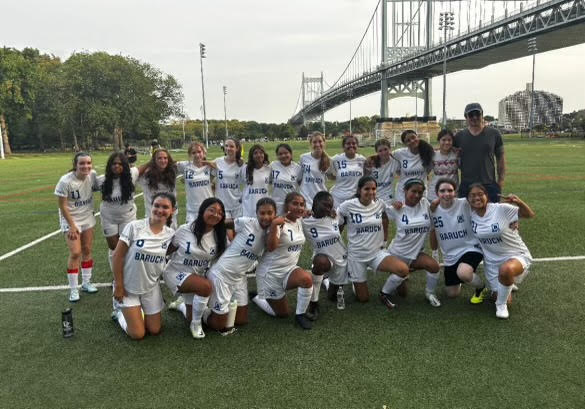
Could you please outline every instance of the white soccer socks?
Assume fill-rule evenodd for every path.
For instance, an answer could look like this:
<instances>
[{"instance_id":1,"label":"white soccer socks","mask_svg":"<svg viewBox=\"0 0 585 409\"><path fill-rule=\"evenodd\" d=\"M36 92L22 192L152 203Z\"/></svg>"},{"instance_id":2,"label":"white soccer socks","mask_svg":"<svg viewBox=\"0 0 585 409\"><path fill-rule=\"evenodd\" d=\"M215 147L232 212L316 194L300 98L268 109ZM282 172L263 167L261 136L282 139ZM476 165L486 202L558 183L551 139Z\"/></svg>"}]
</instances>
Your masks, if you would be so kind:
<instances>
[{"instance_id":1,"label":"white soccer socks","mask_svg":"<svg viewBox=\"0 0 585 409\"><path fill-rule=\"evenodd\" d=\"M77 289L78 285L78 281L79 269L75 268L76 269L67 269L67 273L68 281L70 289Z\"/></svg>"},{"instance_id":2,"label":"white soccer socks","mask_svg":"<svg viewBox=\"0 0 585 409\"><path fill-rule=\"evenodd\" d=\"M312 274L313 289L310 301L314 302L318 302L319 298L320 291L321 285L323 281L323 275L318 275Z\"/></svg>"},{"instance_id":3,"label":"white soccer socks","mask_svg":"<svg viewBox=\"0 0 585 409\"><path fill-rule=\"evenodd\" d=\"M395 274L391 274L386 281L383 287L382 288L382 292L389 295L393 293L400 285L406 278L402 277L399 276Z\"/></svg>"},{"instance_id":4,"label":"white soccer socks","mask_svg":"<svg viewBox=\"0 0 585 409\"><path fill-rule=\"evenodd\" d=\"M314 285L308 288L298 287L297 292L297 299L296 314L304 314L306 311L309 304L311 300L311 294L312 296Z\"/></svg>"},{"instance_id":5,"label":"white soccer socks","mask_svg":"<svg viewBox=\"0 0 585 409\"><path fill-rule=\"evenodd\" d=\"M426 283L425 292L434 294L439 280L439 273L432 273L428 271L424 271L426 272Z\"/></svg>"},{"instance_id":6,"label":"white soccer socks","mask_svg":"<svg viewBox=\"0 0 585 409\"><path fill-rule=\"evenodd\" d=\"M83 284L87 284L91 282L93 266L93 260L89 260L85 261L82 261L81 264L82 278L82 282Z\"/></svg>"},{"instance_id":7,"label":"white soccer socks","mask_svg":"<svg viewBox=\"0 0 585 409\"><path fill-rule=\"evenodd\" d=\"M207 306L208 301L210 297L203 297L198 295L194 295L192 303L192 322L197 323L195 324L201 325L201 322L204 311Z\"/></svg>"},{"instance_id":8,"label":"white soccer socks","mask_svg":"<svg viewBox=\"0 0 585 409\"><path fill-rule=\"evenodd\" d=\"M505 319L509 318L509 315L507 307L507 301L510 294L512 290L512 286L507 286L501 283L498 283L498 287L496 303L496 317L498 318Z\"/></svg>"}]
</instances>

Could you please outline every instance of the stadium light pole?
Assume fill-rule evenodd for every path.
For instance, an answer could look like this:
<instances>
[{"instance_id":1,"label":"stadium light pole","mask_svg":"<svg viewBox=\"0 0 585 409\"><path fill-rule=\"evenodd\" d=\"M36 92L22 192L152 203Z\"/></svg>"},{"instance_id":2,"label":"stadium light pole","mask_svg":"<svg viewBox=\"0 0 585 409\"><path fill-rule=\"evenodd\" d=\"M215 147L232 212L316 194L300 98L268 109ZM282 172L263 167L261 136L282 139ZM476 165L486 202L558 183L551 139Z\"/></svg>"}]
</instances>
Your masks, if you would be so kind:
<instances>
[{"instance_id":1,"label":"stadium light pole","mask_svg":"<svg viewBox=\"0 0 585 409\"><path fill-rule=\"evenodd\" d=\"M351 88L348 92L349 96L349 133L352 134L352 92Z\"/></svg>"},{"instance_id":2,"label":"stadium light pole","mask_svg":"<svg viewBox=\"0 0 585 409\"><path fill-rule=\"evenodd\" d=\"M225 128L225 134L226 140L228 137L228 130L227 117L226 102L227 88L224 84L223 88L224 104L224 110Z\"/></svg>"},{"instance_id":3,"label":"stadium light pole","mask_svg":"<svg viewBox=\"0 0 585 409\"><path fill-rule=\"evenodd\" d=\"M537 51L536 39L537 38L533 37L528 40L528 51L532 53L532 73L531 94L531 98L529 118L529 138L532 138L533 134L534 116L534 98L535 92L534 88L535 68L535 55Z\"/></svg>"},{"instance_id":4,"label":"stadium light pole","mask_svg":"<svg viewBox=\"0 0 585 409\"><path fill-rule=\"evenodd\" d=\"M4 146L3 135L1 127L0 128L0 157L1 159L5 159L5 157Z\"/></svg>"},{"instance_id":5,"label":"stadium light pole","mask_svg":"<svg viewBox=\"0 0 585 409\"><path fill-rule=\"evenodd\" d=\"M441 12L439 22L439 30L442 30L444 34L443 49L443 112L443 116L442 123L444 129L447 125L446 106L446 79L447 57L447 35L448 31L454 29L454 12Z\"/></svg>"},{"instance_id":6,"label":"stadium light pole","mask_svg":"<svg viewBox=\"0 0 585 409\"><path fill-rule=\"evenodd\" d=\"M205 142L207 148L209 147L208 134L208 127L206 115L205 95L204 88L204 82L203 63L203 59L206 58L206 49L204 43L199 43L200 53L201 78L202 87L203 117L203 131Z\"/></svg>"}]
</instances>

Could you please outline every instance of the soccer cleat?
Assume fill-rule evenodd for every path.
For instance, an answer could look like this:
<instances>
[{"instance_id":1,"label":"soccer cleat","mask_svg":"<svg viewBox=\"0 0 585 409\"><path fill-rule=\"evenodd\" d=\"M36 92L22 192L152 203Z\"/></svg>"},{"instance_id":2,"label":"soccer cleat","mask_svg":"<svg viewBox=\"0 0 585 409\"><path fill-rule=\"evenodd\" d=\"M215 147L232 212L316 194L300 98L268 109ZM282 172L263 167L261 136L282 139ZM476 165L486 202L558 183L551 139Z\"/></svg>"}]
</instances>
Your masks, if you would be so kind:
<instances>
[{"instance_id":1,"label":"soccer cleat","mask_svg":"<svg viewBox=\"0 0 585 409\"><path fill-rule=\"evenodd\" d=\"M339 287L340 286L332 283L331 282L327 290L327 298L332 302L336 303L337 301L337 292Z\"/></svg>"},{"instance_id":2,"label":"soccer cleat","mask_svg":"<svg viewBox=\"0 0 585 409\"><path fill-rule=\"evenodd\" d=\"M95 293L99 292L98 291L97 287L90 282L86 282L88 283L83 283L81 287L82 291L90 294Z\"/></svg>"},{"instance_id":3,"label":"soccer cleat","mask_svg":"<svg viewBox=\"0 0 585 409\"><path fill-rule=\"evenodd\" d=\"M501 304L503 305L496 304L496 317L500 319L507 319L509 318L509 314L507 306L507 304Z\"/></svg>"},{"instance_id":4,"label":"soccer cleat","mask_svg":"<svg viewBox=\"0 0 585 409\"><path fill-rule=\"evenodd\" d=\"M387 309L392 310L397 307L396 306L390 299L390 296L387 294L381 291L379 294L379 298L382 304L386 306Z\"/></svg>"},{"instance_id":5,"label":"soccer cleat","mask_svg":"<svg viewBox=\"0 0 585 409\"><path fill-rule=\"evenodd\" d=\"M190 325L190 330L192 335L194 339L203 339L205 336L205 334L200 323L191 322Z\"/></svg>"},{"instance_id":6,"label":"soccer cleat","mask_svg":"<svg viewBox=\"0 0 585 409\"><path fill-rule=\"evenodd\" d=\"M475 304L479 304L483 303L484 299L488 297L490 293L489 289L485 287L484 287L480 289L476 289L474 294L471 298L469 303Z\"/></svg>"},{"instance_id":7,"label":"soccer cleat","mask_svg":"<svg viewBox=\"0 0 585 409\"><path fill-rule=\"evenodd\" d=\"M233 334L237 332L237 328L233 327L232 328L226 329L222 331L218 331L220 335L224 336L228 336Z\"/></svg>"},{"instance_id":8,"label":"soccer cleat","mask_svg":"<svg viewBox=\"0 0 585 409\"><path fill-rule=\"evenodd\" d=\"M308 330L312 329L312 322L304 315L306 314L296 314L295 319L296 323L304 330Z\"/></svg>"},{"instance_id":9,"label":"soccer cleat","mask_svg":"<svg viewBox=\"0 0 585 409\"><path fill-rule=\"evenodd\" d=\"M180 294L177 298L168 305L168 309L170 310L174 310L178 311L181 304L184 303L184 300L182 296Z\"/></svg>"},{"instance_id":10,"label":"soccer cleat","mask_svg":"<svg viewBox=\"0 0 585 409\"><path fill-rule=\"evenodd\" d=\"M425 293L425 297L428 301L432 307L440 307L441 305L441 303L437 297L434 293L426 292Z\"/></svg>"},{"instance_id":11,"label":"soccer cleat","mask_svg":"<svg viewBox=\"0 0 585 409\"><path fill-rule=\"evenodd\" d=\"M77 289L72 289L70 290L69 301L72 302L76 302L80 300L79 290Z\"/></svg>"},{"instance_id":12,"label":"soccer cleat","mask_svg":"<svg viewBox=\"0 0 585 409\"><path fill-rule=\"evenodd\" d=\"M113 321L117 321L118 319L118 310L113 310L111 313L111 318Z\"/></svg>"},{"instance_id":13,"label":"soccer cleat","mask_svg":"<svg viewBox=\"0 0 585 409\"><path fill-rule=\"evenodd\" d=\"M305 314L305 315L308 319L312 321L316 321L318 318L320 313L320 309L319 304L317 301L311 301Z\"/></svg>"}]
</instances>

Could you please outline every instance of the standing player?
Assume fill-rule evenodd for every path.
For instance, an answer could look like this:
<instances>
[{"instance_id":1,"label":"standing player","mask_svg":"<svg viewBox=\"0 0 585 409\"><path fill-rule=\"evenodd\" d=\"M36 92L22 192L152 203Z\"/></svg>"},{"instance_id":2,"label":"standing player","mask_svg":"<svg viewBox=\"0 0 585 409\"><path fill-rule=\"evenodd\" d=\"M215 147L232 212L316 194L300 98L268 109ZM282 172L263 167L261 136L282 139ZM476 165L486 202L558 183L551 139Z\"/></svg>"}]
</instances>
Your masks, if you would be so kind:
<instances>
[{"instance_id":1,"label":"standing player","mask_svg":"<svg viewBox=\"0 0 585 409\"><path fill-rule=\"evenodd\" d=\"M224 147L225 156L216 159L214 163L217 169L217 180L215 190L216 197L221 200L225 207L226 215L226 219L235 219L241 216L241 197L242 193L241 188L243 181L241 177L242 173L241 169L244 163L241 157L241 148L239 141L230 138L225 140Z\"/></svg>"},{"instance_id":2,"label":"standing player","mask_svg":"<svg viewBox=\"0 0 585 409\"><path fill-rule=\"evenodd\" d=\"M159 284L159 280L164 268L167 249L174 232L169 226L172 222L172 215L176 208L174 195L164 192L154 194L150 217L134 221L127 225L121 235L116 248L113 261L115 281L114 290L114 298L119 304L118 322L123 330L133 339L142 339L147 332L153 335L159 334L162 327L161 312L164 307L164 302Z\"/></svg>"},{"instance_id":3,"label":"standing player","mask_svg":"<svg viewBox=\"0 0 585 409\"><path fill-rule=\"evenodd\" d=\"M322 191L316 194L313 201L312 216L302 220L304 235L311 245L313 250L312 263L312 274L313 290L308 310L306 315L311 319L315 320L320 312L318 301L320 289L324 274L328 273L330 284L328 290L330 300L335 297L339 287L347 283L347 249L343 243L339 227L338 218L334 208L333 198L329 192Z\"/></svg>"},{"instance_id":4,"label":"standing player","mask_svg":"<svg viewBox=\"0 0 585 409\"><path fill-rule=\"evenodd\" d=\"M279 161L274 161L270 164L271 170L271 175L270 182L272 186L272 197L277 205L277 215L284 215L283 208L284 202L287 194L298 190L298 183L302 177L300 166L292 160L292 148L287 143L281 143L276 148L276 153Z\"/></svg>"},{"instance_id":5,"label":"standing player","mask_svg":"<svg viewBox=\"0 0 585 409\"><path fill-rule=\"evenodd\" d=\"M242 195L242 208L244 217L253 217L256 213L256 204L259 199L269 196L268 188L270 183L270 179L271 169L269 165L269 159L267 153L261 145L256 144L250 148L248 161L245 170L245 179L246 183Z\"/></svg>"},{"instance_id":6,"label":"standing player","mask_svg":"<svg viewBox=\"0 0 585 409\"><path fill-rule=\"evenodd\" d=\"M309 138L311 148L311 152L305 153L301 155L299 163L301 167L302 175L302 179L299 181L300 185L300 192L305 199L307 208L311 208L314 196L320 191L327 191L326 182L327 176L327 172L330 166L330 159L325 151L325 136L319 132L314 132Z\"/></svg>"},{"instance_id":7,"label":"standing player","mask_svg":"<svg viewBox=\"0 0 585 409\"><path fill-rule=\"evenodd\" d=\"M271 198L261 198L256 205L256 218L241 217L234 221L236 235L233 241L220 258L210 269L208 276L213 288L209 303L211 310L206 310L203 317L203 321L212 328L226 334L233 332L233 325L245 325L248 321L248 296L246 271L250 270L263 254L265 247L265 240L266 232L276 215L276 204Z\"/></svg>"},{"instance_id":8,"label":"standing player","mask_svg":"<svg viewBox=\"0 0 585 409\"><path fill-rule=\"evenodd\" d=\"M532 256L519 234L517 227L518 218L532 218L536 215L531 208L517 196L512 194L501 198L506 203L490 203L488 189L480 183L470 185L468 200L472 211L471 218L473 232L478 239L484 255L484 262L485 274L492 290L497 290L496 307L496 317L502 319L509 318L507 301L515 281L521 281L525 275L532 261Z\"/></svg>"},{"instance_id":9,"label":"standing player","mask_svg":"<svg viewBox=\"0 0 585 409\"><path fill-rule=\"evenodd\" d=\"M205 162L207 151L204 145L199 142L192 142L188 149L188 155L193 161L183 161L177 162L178 172L183 174L185 186L186 198L186 207L187 211L186 218L186 224L191 224L198 215L199 207L202 201L213 196L211 184L215 171Z\"/></svg>"},{"instance_id":10,"label":"standing player","mask_svg":"<svg viewBox=\"0 0 585 409\"><path fill-rule=\"evenodd\" d=\"M469 206L466 199L457 199L457 183L450 178L442 178L436 184L436 194L439 198L439 203L434 202L431 206L431 214L434 227L434 234L431 234L431 247L436 248L438 243L443 255L444 263L444 275L447 297L457 297L461 291L461 283L466 283L474 287L475 293L470 302L476 304L483 302L485 294L483 281L475 272L483 257L478 241L473 235L471 227L471 216Z\"/></svg>"},{"instance_id":11,"label":"standing player","mask_svg":"<svg viewBox=\"0 0 585 409\"><path fill-rule=\"evenodd\" d=\"M297 265L302 248L305 241L301 221L305 211L305 205L303 197L299 193L294 192L287 194L284 205L285 216L279 216L272 220L267 239L267 251L261 259L256 269L256 275L258 294L252 299L260 308L271 316L288 317L289 313L288 301L286 295L287 290L297 289L297 302L295 320L302 328L308 330L312 328L312 324L305 314L311 298L313 284L310 273Z\"/></svg>"},{"instance_id":12,"label":"standing player","mask_svg":"<svg viewBox=\"0 0 585 409\"><path fill-rule=\"evenodd\" d=\"M174 295L181 293L185 303L179 308L189 323L192 336L198 340L205 337L201 324L201 318L208 301L211 290L211 283L205 276L212 262L222 254L226 247L225 214L222 202L216 198L207 198L202 202L195 220L190 224L186 224L179 227L174 236L166 255L171 255L169 261L164 270L164 279L167 286Z\"/></svg>"},{"instance_id":13,"label":"standing player","mask_svg":"<svg viewBox=\"0 0 585 409\"><path fill-rule=\"evenodd\" d=\"M78 278L80 263L82 272L82 291L89 293L94 293L98 291L91 281L93 265L92 254L92 248L95 222L93 196L93 192L98 190L97 174L92 168L92 158L88 153L78 152L73 158L73 169L61 177L55 188L54 194L58 197L59 215L61 231L64 233L69 252L67 263L67 275L70 287L69 302L75 302L80 299L78 287Z\"/></svg>"},{"instance_id":14,"label":"standing player","mask_svg":"<svg viewBox=\"0 0 585 409\"><path fill-rule=\"evenodd\" d=\"M432 146L424 140L420 140L418 134L413 130L405 130L401 135L401 141L408 147L398 149L393 152L394 158L399 162L400 170L399 180L396 189L396 199L401 202L404 202L404 186L406 181L413 178L417 178L424 181L426 190L426 181L430 171L432 171L434 150Z\"/></svg>"},{"instance_id":15,"label":"standing player","mask_svg":"<svg viewBox=\"0 0 585 409\"><path fill-rule=\"evenodd\" d=\"M356 137L352 135L343 136L342 145L344 152L333 156L331 160L332 166L330 170L330 174L336 181L335 185L331 188L331 193L334 199L334 203L336 208L345 201L354 197L358 181L363 176L364 170L365 157L357 153L359 143Z\"/></svg>"},{"instance_id":16,"label":"standing player","mask_svg":"<svg viewBox=\"0 0 585 409\"><path fill-rule=\"evenodd\" d=\"M459 163L459 159L457 154L453 147L454 135L449 129L443 129L438 133L439 150L435 150L434 153L432 162L433 166L433 173L430 184L430 188L427 197L430 203L437 198L436 185L439 179L447 178L453 180L457 185L459 179L458 175Z\"/></svg>"}]
</instances>

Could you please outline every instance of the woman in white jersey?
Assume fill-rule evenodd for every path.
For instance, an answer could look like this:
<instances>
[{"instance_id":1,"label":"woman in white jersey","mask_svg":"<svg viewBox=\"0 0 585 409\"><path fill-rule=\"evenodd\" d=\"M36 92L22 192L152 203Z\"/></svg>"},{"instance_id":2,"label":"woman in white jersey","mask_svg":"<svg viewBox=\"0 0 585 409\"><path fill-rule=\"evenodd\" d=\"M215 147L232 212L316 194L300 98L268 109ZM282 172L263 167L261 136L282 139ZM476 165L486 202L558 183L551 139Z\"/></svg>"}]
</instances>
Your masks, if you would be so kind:
<instances>
[{"instance_id":1,"label":"woman in white jersey","mask_svg":"<svg viewBox=\"0 0 585 409\"><path fill-rule=\"evenodd\" d=\"M277 215L284 215L283 207L286 195L292 192L298 191L298 183L302 176L300 166L292 160L293 151L290 145L285 143L280 143L276 148L276 154L279 161L274 161L270 164L271 170L271 176L270 181L272 188L272 194L271 196L277 205Z\"/></svg>"},{"instance_id":2,"label":"woman in white jersey","mask_svg":"<svg viewBox=\"0 0 585 409\"><path fill-rule=\"evenodd\" d=\"M364 166L365 175L370 175L377 181L377 191L376 193L377 199L384 201L389 206L394 199L395 181L395 177L399 172L399 162L392 156L391 149L391 144L389 140L385 139L380 139L376 141L374 146L376 154L368 158ZM383 213L384 243L388 238L388 219L386 213Z\"/></svg>"},{"instance_id":3,"label":"woman in white jersey","mask_svg":"<svg viewBox=\"0 0 585 409\"><path fill-rule=\"evenodd\" d=\"M443 255L445 287L447 296L452 298L458 296L461 291L461 283L467 283L474 288L475 293L470 301L474 304L482 303L486 294L483 290L485 286L482 280L475 272L483 257L478 241L474 236L471 227L471 218L470 209L466 199L457 197L457 183L448 177L437 180L435 192L439 199L431 204L431 214L435 233L431 233L431 248L437 248L437 243Z\"/></svg>"},{"instance_id":4,"label":"woman in white jersey","mask_svg":"<svg viewBox=\"0 0 585 409\"><path fill-rule=\"evenodd\" d=\"M517 223L519 218L532 218L536 215L531 208L517 196L512 194L502 198L506 203L488 203L488 194L484 186L480 184L471 184L468 199L471 209L471 218L473 232L478 239L484 255L484 264L485 274L492 291L497 291L496 306L496 318L509 319L507 304L514 282L522 279L527 272L532 260L531 254L518 232Z\"/></svg>"},{"instance_id":5,"label":"woman in white jersey","mask_svg":"<svg viewBox=\"0 0 585 409\"><path fill-rule=\"evenodd\" d=\"M425 141L420 139L417 133L413 130L405 130L401 135L401 141L406 147L395 150L393 153L394 158L399 162L400 174L396 189L396 199L401 202L404 202L404 185L406 181L412 178L417 178L423 180L426 188L426 182L433 165L432 161L434 153L433 147Z\"/></svg>"},{"instance_id":6,"label":"woman in white jersey","mask_svg":"<svg viewBox=\"0 0 585 409\"><path fill-rule=\"evenodd\" d=\"M213 196L212 185L212 177L215 176L215 170L210 167L205 160L207 151L204 145L199 142L192 142L188 149L188 155L191 161L181 161L177 162L178 172L182 174L185 185L186 201L186 224L192 223L196 218L198 214L200 204L206 199Z\"/></svg>"},{"instance_id":7,"label":"woman in white jersey","mask_svg":"<svg viewBox=\"0 0 585 409\"><path fill-rule=\"evenodd\" d=\"M286 294L287 290L297 289L297 303L295 315L295 320L301 328L308 330L312 328L311 322L305 313L311 299L312 289L311 274L297 265L302 248L305 241L301 221L305 211L305 205L303 197L297 191L287 194L284 205L285 215L273 218L267 238L267 250L261 259L256 269L256 276L258 295L252 299L261 309L271 316L284 317L289 317L289 308Z\"/></svg>"},{"instance_id":8,"label":"woman in white jersey","mask_svg":"<svg viewBox=\"0 0 585 409\"><path fill-rule=\"evenodd\" d=\"M157 148L154 152L149 162L139 168L140 175L139 182L143 190L144 196L145 217L150 217L150 208L153 198L156 193L163 192L171 193L176 199L176 187L177 167L170 153L165 148ZM174 212L172 226L175 230L177 226L177 211Z\"/></svg>"},{"instance_id":9,"label":"woman in white jersey","mask_svg":"<svg viewBox=\"0 0 585 409\"><path fill-rule=\"evenodd\" d=\"M311 320L316 320L320 312L318 300L320 289L324 274L328 273L329 284L328 291L328 298L334 301L339 287L347 283L347 249L342 239L337 215L335 211L333 198L329 192L323 191L317 193L314 198L311 217L302 219L304 235L313 248L312 265L312 272L313 290L310 303L306 314Z\"/></svg>"},{"instance_id":10,"label":"woman in white jersey","mask_svg":"<svg viewBox=\"0 0 585 409\"><path fill-rule=\"evenodd\" d=\"M446 178L453 180L457 185L459 180L458 174L459 164L459 160L457 152L453 148L454 135L451 130L446 129L442 129L438 134L439 149L434 151L432 162L432 176L429 190L427 194L427 199L431 202L437 198L436 187L438 180Z\"/></svg>"},{"instance_id":11,"label":"woman in white jersey","mask_svg":"<svg viewBox=\"0 0 585 409\"><path fill-rule=\"evenodd\" d=\"M315 132L309 136L311 152L305 153L300 156L299 164L301 165L302 177L300 181L300 192L305 199L306 205L310 209L312 206L313 199L317 192L322 191L327 191L326 183L327 177L327 172L330 166L330 159L325 151L325 136L319 132Z\"/></svg>"},{"instance_id":12,"label":"woman in white jersey","mask_svg":"<svg viewBox=\"0 0 585 409\"><path fill-rule=\"evenodd\" d=\"M232 139L226 139L224 146L225 156L218 158L214 161L217 171L217 180L215 188L215 194L217 198L221 200L225 207L226 213L226 219L234 219L241 216L241 187L243 183L241 167L245 164L241 158L241 147L239 141Z\"/></svg>"},{"instance_id":13,"label":"woman in white jersey","mask_svg":"<svg viewBox=\"0 0 585 409\"><path fill-rule=\"evenodd\" d=\"M410 271L419 270L426 270L426 279L425 297L433 307L439 307L441 304L435 294L436 287L438 283L440 266L437 261L423 252L426 239L432 227L429 204L424 197L425 184L423 180L416 178L410 178L404 185L404 203L397 203L387 211L389 219L396 224L396 234L388 249L388 253L398 259L398 268L389 277L384 285L380 294L380 298L383 303L391 308L390 295L408 278Z\"/></svg>"},{"instance_id":14,"label":"woman in white jersey","mask_svg":"<svg viewBox=\"0 0 585 409\"><path fill-rule=\"evenodd\" d=\"M265 249L266 230L270 227L272 221L276 216L276 203L271 199L266 197L260 199L256 205L256 217L252 218L246 217L237 218L233 222L236 232L236 236L230 245L215 264L211 268L208 274L208 278L212 283L212 293L209 300L210 309L204 312L203 321L210 327L224 334L233 332L233 325L245 325L248 321L248 296L246 272L253 267L262 255Z\"/></svg>"},{"instance_id":15,"label":"woman in white jersey","mask_svg":"<svg viewBox=\"0 0 585 409\"><path fill-rule=\"evenodd\" d=\"M159 280L164 268L167 249L173 236L174 230L169 227L172 222L172 215L176 208L176 201L172 194L165 192L159 192L154 195L150 217L134 221L128 224L120 236L114 255L113 261L115 282L114 287L114 298L119 304L118 322L123 330L133 339L142 339L148 333L155 335L160 333L162 324L161 312L165 305L159 284Z\"/></svg>"},{"instance_id":16,"label":"woman in white jersey","mask_svg":"<svg viewBox=\"0 0 585 409\"><path fill-rule=\"evenodd\" d=\"M345 201L354 198L358 181L364 174L364 169L365 157L357 153L359 143L357 138L352 135L345 135L342 140L342 147L344 152L333 156L331 159L331 166L329 173L335 181L335 185L331 188L331 193L334 199L334 204L336 208Z\"/></svg>"},{"instance_id":17,"label":"woman in white jersey","mask_svg":"<svg viewBox=\"0 0 585 409\"><path fill-rule=\"evenodd\" d=\"M254 217L256 213L256 204L259 199L270 196L268 190L270 182L271 169L269 165L269 158L264 148L260 144L255 144L250 149L248 155L248 161L243 173L245 183L242 195L242 212L244 217Z\"/></svg>"},{"instance_id":18,"label":"woman in white jersey","mask_svg":"<svg viewBox=\"0 0 585 409\"><path fill-rule=\"evenodd\" d=\"M93 192L99 189L96 172L92 168L92 159L90 155L81 151L74 156L72 169L68 173L61 177L55 188L54 194L58 197L59 216L61 230L64 234L69 251L67 262L67 275L70 288L69 301L74 302L79 301L78 278L80 264L82 272L82 291L89 293L94 293L98 291L91 281L93 265L92 254L95 220L94 213Z\"/></svg>"},{"instance_id":19,"label":"woman in white jersey","mask_svg":"<svg viewBox=\"0 0 585 409\"><path fill-rule=\"evenodd\" d=\"M173 295L182 294L184 302L179 308L189 323L192 336L198 340L205 337L201 324L201 318L211 293L211 282L206 278L206 274L211 265L224 251L226 247L225 211L222 202L216 198L206 198L201 204L198 210L198 215L192 223L183 225L177 230L167 251L167 255L171 255L169 261L164 270L164 280Z\"/></svg>"},{"instance_id":20,"label":"woman in white jersey","mask_svg":"<svg viewBox=\"0 0 585 409\"><path fill-rule=\"evenodd\" d=\"M349 279L353 284L358 302L365 302L369 301L369 292L367 284L367 269L388 272L396 271L399 260L395 257L390 256L387 252L381 249L383 242L382 213L387 210L387 205L382 201L376 199L376 180L371 176L364 176L358 182L356 197L341 204L337 211L343 219L343 223L348 226L348 271Z\"/></svg>"}]
</instances>

